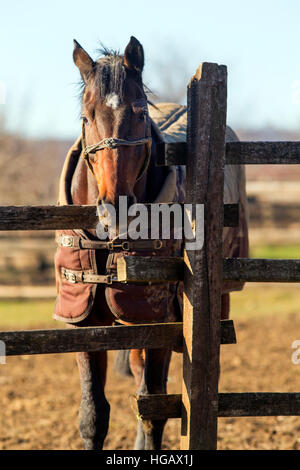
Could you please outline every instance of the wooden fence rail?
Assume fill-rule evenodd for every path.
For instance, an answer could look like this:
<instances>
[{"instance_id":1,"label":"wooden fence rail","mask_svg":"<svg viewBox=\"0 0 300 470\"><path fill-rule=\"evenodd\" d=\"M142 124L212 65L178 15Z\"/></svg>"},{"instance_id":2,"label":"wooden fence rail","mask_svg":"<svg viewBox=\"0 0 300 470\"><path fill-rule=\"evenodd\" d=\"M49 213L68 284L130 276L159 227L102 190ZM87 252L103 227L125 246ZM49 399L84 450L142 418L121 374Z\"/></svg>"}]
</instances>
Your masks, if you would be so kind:
<instances>
[{"instance_id":1,"label":"wooden fence rail","mask_svg":"<svg viewBox=\"0 0 300 470\"><path fill-rule=\"evenodd\" d=\"M92 205L66 205L62 206L0 206L0 231L23 230L54 230L81 229L94 229L99 221L97 213L96 207ZM239 209L238 204L224 204L224 227L233 227L238 225L238 213ZM151 209L151 204L144 204L150 211Z\"/></svg>"},{"instance_id":2,"label":"wooden fence rail","mask_svg":"<svg viewBox=\"0 0 300 470\"><path fill-rule=\"evenodd\" d=\"M300 260L262 259L234 258L223 259L223 280L230 280L250 282L300 282ZM119 282L144 282L148 281L157 282L169 282L184 279L184 272L189 269L183 258L178 258L132 257L125 256L118 259L117 269Z\"/></svg>"},{"instance_id":3,"label":"wooden fence rail","mask_svg":"<svg viewBox=\"0 0 300 470\"><path fill-rule=\"evenodd\" d=\"M218 393L218 417L240 417L263 416L300 416L300 393ZM181 418L182 414L182 394L170 394L168 395L140 395L134 398L131 403L135 413L142 419L150 420L160 415L161 419Z\"/></svg>"},{"instance_id":4,"label":"wooden fence rail","mask_svg":"<svg viewBox=\"0 0 300 470\"><path fill-rule=\"evenodd\" d=\"M268 142L260 141L254 142L241 141L237 142L231 142L226 144L226 149L225 164L300 164L300 142L294 141L286 141ZM157 160L158 164L163 166L180 165L185 165L187 160L187 142L177 142L173 143L160 144Z\"/></svg>"},{"instance_id":5,"label":"wooden fence rail","mask_svg":"<svg viewBox=\"0 0 300 470\"><path fill-rule=\"evenodd\" d=\"M127 326L120 325L116 326L86 327L71 329L31 330L0 332L0 340L5 343L7 356L23 355L64 353L86 351L118 350L122 349L165 348L178 351L182 350L183 339L182 332L183 324L179 322L167 323L146 324ZM235 332L232 320L222 320L220 323L221 335L221 344L232 344L236 343L236 339Z\"/></svg>"}]
</instances>

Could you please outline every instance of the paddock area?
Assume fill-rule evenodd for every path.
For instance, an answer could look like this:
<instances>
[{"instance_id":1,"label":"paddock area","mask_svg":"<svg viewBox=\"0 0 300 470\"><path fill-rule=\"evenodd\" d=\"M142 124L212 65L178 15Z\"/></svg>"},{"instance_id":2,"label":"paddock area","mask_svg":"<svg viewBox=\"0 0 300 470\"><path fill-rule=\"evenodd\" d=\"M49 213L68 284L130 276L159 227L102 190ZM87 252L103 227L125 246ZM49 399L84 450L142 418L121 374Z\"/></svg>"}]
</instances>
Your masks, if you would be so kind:
<instances>
[{"instance_id":1,"label":"paddock area","mask_svg":"<svg viewBox=\"0 0 300 470\"><path fill-rule=\"evenodd\" d=\"M220 392L299 392L300 364L296 365L291 362L292 349L291 345L300 330L299 301L299 287L294 284L249 284L243 292L232 294L232 313L237 335L237 345L221 345L221 369ZM6 365L0 365L1 405L0 414L0 449L83 449L78 429L77 414L80 401L80 387L74 353L66 354L8 357ZM218 449L281 449L300 450L300 417L280 416L276 417L236 418L218 418ZM111 406L110 426L104 449L132 449L136 430L136 418L128 405L135 390L133 379L120 377L113 369L114 352L109 352L109 365L111 373L108 374L107 393ZM18 308L10 301L11 309L7 311L7 303L0 301L0 330L58 327L58 323L45 320L51 318L52 300L35 301L20 301ZM163 449L180 449L180 419L170 419L167 424L163 442ZM180 393L182 354L173 353L168 388L168 393Z\"/></svg>"},{"instance_id":2,"label":"paddock area","mask_svg":"<svg viewBox=\"0 0 300 470\"><path fill-rule=\"evenodd\" d=\"M276 449L299 448L297 421L294 417L299 415L300 393L294 391L298 361L292 345L298 344L298 288L292 285L278 288L271 283L300 283L300 259L290 257L296 246L292 246L288 258L248 258L248 237L246 199L245 191L239 191L245 182L244 172L238 165L261 164L299 164L300 142L254 142L240 141L234 136L225 142L227 86L225 66L204 62L197 70L188 87L187 141L178 142L159 142L155 164L159 166L187 165L186 199L192 204L205 204L204 245L195 249L186 244L183 257L123 256L118 258L115 276L83 275L88 271L73 271L63 268L66 281L94 283L130 282L165 282L184 281L183 323L160 325L143 325L65 330L49 328L44 331L26 331L21 321L10 321L8 305L4 305L4 321L9 329L18 324L17 331L0 331L0 341L6 348L7 357L22 355L8 366L2 377L3 391L7 385L7 401L4 405L4 445L9 448L10 435L8 429L10 419L14 437L18 426L13 422L17 415L20 427L16 445L28 444L26 448L77 448L78 434L68 435L64 419L76 429L78 404L79 380L73 383L76 366L73 356L68 354L67 359L53 358L55 365L51 372L49 353L65 354L74 351L162 348L178 351L182 348L182 364L175 354L171 367L169 394L146 378L151 362L146 350L145 392L138 396L134 395L133 380L122 381L113 375L108 379L107 396L112 408L110 431L105 443L105 449L131 448L135 436L130 434L138 415L143 420L145 439L136 448L161 449L162 419L181 418L181 427L172 421L168 424L164 444L167 449ZM0 230L19 230L88 229L96 227L97 218L94 204L82 206L68 204L66 194L58 206L2 206ZM232 294L231 320L220 321L221 297L225 282L226 291L239 291L245 282L268 282L267 286L253 284L238 294ZM93 433L95 424L104 425L96 407L96 422L90 411L86 414ZM271 222L281 208L271 202L266 209ZM34 305L27 301L23 306L28 311L24 315L28 322L30 309L41 311L41 305ZM83 439L86 448L97 448L94 434ZM15 300L10 306L12 312L21 312L22 303ZM232 320L236 322L241 349L237 349ZM45 429L47 444L34 443L33 428L40 442ZM233 174L239 185L225 194ZM101 449L108 428L105 420L103 434L98 434ZM60 441L57 447L48 432L58 433ZM227 240L230 234L238 234L239 245ZM69 239L65 247L76 247L73 236L62 236ZM136 415L130 419L123 410L130 411L130 400ZM220 359L220 344L230 346ZM15 381L14 368L22 376L20 385ZM34 317L35 325L30 325L31 330L44 327ZM234 229L223 240L223 227ZM36 416L43 411L42 403L47 404L46 416ZM39 259L39 268L47 269L47 262ZM217 417L224 418L224 423L217 429ZM87 149L83 132L80 147ZM44 298L44 312L51 308ZM47 382L39 383L46 370ZM255 196L248 196L252 204L257 202ZM273 416L263 423L259 417ZM158 394L148 393L152 385ZM295 215L295 207L290 206L288 211ZM235 422L235 417L243 417L240 424ZM110 367L113 362L113 354L109 353ZM104 249L115 250L111 243ZM221 360L221 378L219 382L219 364ZM29 355L46 355L34 359ZM12 414L6 415L12 403ZM116 421L121 414L123 422ZM77 147L76 158L81 156ZM36 390L32 396L32 383ZM227 441L227 431L232 437ZM88 375L93 378L92 368ZM196 227L194 217L191 224Z\"/></svg>"}]
</instances>

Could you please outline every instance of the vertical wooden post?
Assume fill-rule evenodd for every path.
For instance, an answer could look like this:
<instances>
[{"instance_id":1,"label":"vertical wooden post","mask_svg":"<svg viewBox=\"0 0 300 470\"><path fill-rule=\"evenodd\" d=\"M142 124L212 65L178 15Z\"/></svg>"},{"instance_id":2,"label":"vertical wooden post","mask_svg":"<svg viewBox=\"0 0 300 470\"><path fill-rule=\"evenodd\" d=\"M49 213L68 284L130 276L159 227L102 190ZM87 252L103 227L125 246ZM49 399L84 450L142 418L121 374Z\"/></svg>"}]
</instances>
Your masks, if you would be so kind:
<instances>
[{"instance_id":1,"label":"vertical wooden post","mask_svg":"<svg viewBox=\"0 0 300 470\"><path fill-rule=\"evenodd\" d=\"M181 443L181 449L204 450L214 450L217 446L218 385L220 342L220 321L222 274L223 189L224 185L225 145L227 89L227 71L225 66L204 62L197 70L188 87L187 172L187 195L186 202L196 204L204 204L204 230L205 236L204 247L200 250L185 250L184 311L183 333L184 337L182 398L183 404Z\"/></svg>"}]
</instances>

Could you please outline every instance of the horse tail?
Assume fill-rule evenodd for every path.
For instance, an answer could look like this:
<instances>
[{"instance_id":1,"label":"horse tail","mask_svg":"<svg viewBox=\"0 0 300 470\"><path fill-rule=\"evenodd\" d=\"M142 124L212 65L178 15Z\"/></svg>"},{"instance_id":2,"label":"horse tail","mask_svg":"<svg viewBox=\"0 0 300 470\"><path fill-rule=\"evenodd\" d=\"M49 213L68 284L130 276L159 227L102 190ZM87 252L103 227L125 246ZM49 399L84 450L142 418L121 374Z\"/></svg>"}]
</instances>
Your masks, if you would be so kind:
<instances>
[{"instance_id":1,"label":"horse tail","mask_svg":"<svg viewBox=\"0 0 300 470\"><path fill-rule=\"evenodd\" d=\"M121 375L126 377L133 376L132 372L131 372L129 359L130 355L130 350L119 350L116 355L114 365L114 369Z\"/></svg>"}]
</instances>

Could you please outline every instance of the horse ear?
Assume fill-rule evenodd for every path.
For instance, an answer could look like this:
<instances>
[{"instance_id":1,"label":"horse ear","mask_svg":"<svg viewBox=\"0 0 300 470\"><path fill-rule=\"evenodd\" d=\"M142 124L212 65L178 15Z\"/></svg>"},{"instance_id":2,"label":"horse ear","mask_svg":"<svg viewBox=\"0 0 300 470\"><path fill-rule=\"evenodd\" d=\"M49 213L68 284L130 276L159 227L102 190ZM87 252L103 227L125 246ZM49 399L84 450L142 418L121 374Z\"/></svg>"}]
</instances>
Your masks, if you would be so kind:
<instances>
[{"instance_id":1,"label":"horse ear","mask_svg":"<svg viewBox=\"0 0 300 470\"><path fill-rule=\"evenodd\" d=\"M142 45L140 43L135 37L131 36L130 41L126 47L124 54L124 64L128 69L141 73L143 69L144 65L144 53Z\"/></svg>"},{"instance_id":2,"label":"horse ear","mask_svg":"<svg viewBox=\"0 0 300 470\"><path fill-rule=\"evenodd\" d=\"M79 69L81 75L84 82L86 82L94 71L94 62L89 55L74 38L74 42L73 59L75 64Z\"/></svg>"}]
</instances>

